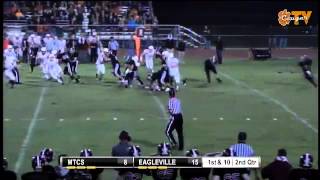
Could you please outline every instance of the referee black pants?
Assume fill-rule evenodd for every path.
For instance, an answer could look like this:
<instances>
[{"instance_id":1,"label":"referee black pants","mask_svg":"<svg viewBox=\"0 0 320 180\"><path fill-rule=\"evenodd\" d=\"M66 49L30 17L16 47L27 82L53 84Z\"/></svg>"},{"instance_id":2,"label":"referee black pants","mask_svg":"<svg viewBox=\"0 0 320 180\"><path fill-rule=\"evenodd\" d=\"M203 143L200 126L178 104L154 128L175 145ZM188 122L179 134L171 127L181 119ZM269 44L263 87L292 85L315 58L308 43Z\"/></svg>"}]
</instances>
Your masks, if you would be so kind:
<instances>
[{"instance_id":1,"label":"referee black pants","mask_svg":"<svg viewBox=\"0 0 320 180\"><path fill-rule=\"evenodd\" d=\"M177 143L172 133L174 129L175 130L176 130L178 136L179 144L179 150L183 150L184 146L183 128L183 118L181 113L177 114L176 114L172 117L167 125L166 130L166 135L171 143L175 144L176 145Z\"/></svg>"}]
</instances>

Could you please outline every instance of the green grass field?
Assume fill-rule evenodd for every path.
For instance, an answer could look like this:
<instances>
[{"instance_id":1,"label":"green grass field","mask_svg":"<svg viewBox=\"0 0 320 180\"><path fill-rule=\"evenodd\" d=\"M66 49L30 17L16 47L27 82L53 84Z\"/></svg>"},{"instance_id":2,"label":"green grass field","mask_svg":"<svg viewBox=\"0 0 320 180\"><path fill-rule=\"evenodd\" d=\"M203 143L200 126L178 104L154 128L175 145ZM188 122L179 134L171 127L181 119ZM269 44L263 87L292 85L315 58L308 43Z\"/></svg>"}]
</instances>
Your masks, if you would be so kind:
<instances>
[{"instance_id":1,"label":"green grass field","mask_svg":"<svg viewBox=\"0 0 320 180\"><path fill-rule=\"evenodd\" d=\"M262 62L226 59L224 64L218 67L223 83L219 84L214 81L211 85L206 84L201 61L193 59L186 59L186 64L181 65L181 75L188 79L187 86L182 88L177 95L182 101L184 120L185 150L195 147L203 153L221 151L235 142L239 131L246 131L248 135L248 143L252 145L257 155L261 156L263 166L272 161L275 157L278 148L286 148L289 160L294 166L298 165L299 156L306 152L313 154L315 160L314 165L318 168L318 90L304 80L300 70L296 65L296 60L271 60ZM95 64L81 64L79 70L83 84L66 83L62 86L55 82L47 82L41 79L39 68L31 74L28 66L22 64L21 71L24 84L11 90L7 84L3 84L4 94L4 154L8 159L10 169L18 169L20 173L31 170L31 157L39 153L40 149L44 147L52 147L56 155L63 153L70 155L79 155L80 150L84 148L92 148L94 155L105 156L111 154L111 147L118 142L118 135L121 130L127 130L133 138L133 143L141 146L143 155L149 155L156 152L156 144L167 140L164 131L167 122L165 111L168 98L167 94L156 92L150 93L146 90L136 87L129 89L120 88L110 73L110 64L107 65L105 82L100 83L95 80ZM114 170L105 170L101 179L112 179L116 176ZM318 63L316 59L313 66L314 73L318 74ZM173 155L182 155L182 152L174 151ZM140 68L143 78L145 73L144 68ZM55 157L53 165L57 165L57 155Z\"/></svg>"}]
</instances>

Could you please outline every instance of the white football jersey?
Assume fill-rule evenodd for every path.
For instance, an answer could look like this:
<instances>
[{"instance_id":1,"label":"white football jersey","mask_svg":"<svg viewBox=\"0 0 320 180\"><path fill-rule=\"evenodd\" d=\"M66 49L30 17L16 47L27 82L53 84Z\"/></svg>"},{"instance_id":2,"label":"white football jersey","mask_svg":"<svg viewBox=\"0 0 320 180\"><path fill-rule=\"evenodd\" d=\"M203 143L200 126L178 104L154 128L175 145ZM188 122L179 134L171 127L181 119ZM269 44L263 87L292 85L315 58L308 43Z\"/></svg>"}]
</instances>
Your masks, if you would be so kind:
<instances>
[{"instance_id":1,"label":"white football jersey","mask_svg":"<svg viewBox=\"0 0 320 180\"><path fill-rule=\"evenodd\" d=\"M169 58L167 60L167 65L169 69L175 69L179 68L179 60L177 58L173 57Z\"/></svg>"},{"instance_id":2,"label":"white football jersey","mask_svg":"<svg viewBox=\"0 0 320 180\"><path fill-rule=\"evenodd\" d=\"M17 58L17 55L13 49L9 50L10 49L5 49L4 52L4 57L7 57L5 58L9 57L13 57Z\"/></svg>"},{"instance_id":3,"label":"white football jersey","mask_svg":"<svg viewBox=\"0 0 320 180\"><path fill-rule=\"evenodd\" d=\"M42 52L38 52L36 58L36 59L40 59L40 62L43 63L47 63L49 60L49 53L47 52L43 54Z\"/></svg>"},{"instance_id":4,"label":"white football jersey","mask_svg":"<svg viewBox=\"0 0 320 180\"><path fill-rule=\"evenodd\" d=\"M143 52L144 57L146 61L149 60L153 60L153 58L155 54L155 50L145 49Z\"/></svg>"},{"instance_id":5,"label":"white football jersey","mask_svg":"<svg viewBox=\"0 0 320 180\"><path fill-rule=\"evenodd\" d=\"M7 58L6 59L4 65L5 69L8 70L12 70L15 66L15 61L13 57L9 57Z\"/></svg>"},{"instance_id":6,"label":"white football jersey","mask_svg":"<svg viewBox=\"0 0 320 180\"><path fill-rule=\"evenodd\" d=\"M100 53L99 52L98 57L96 61L96 65L103 64L104 64L105 54L104 53Z\"/></svg>"}]
</instances>

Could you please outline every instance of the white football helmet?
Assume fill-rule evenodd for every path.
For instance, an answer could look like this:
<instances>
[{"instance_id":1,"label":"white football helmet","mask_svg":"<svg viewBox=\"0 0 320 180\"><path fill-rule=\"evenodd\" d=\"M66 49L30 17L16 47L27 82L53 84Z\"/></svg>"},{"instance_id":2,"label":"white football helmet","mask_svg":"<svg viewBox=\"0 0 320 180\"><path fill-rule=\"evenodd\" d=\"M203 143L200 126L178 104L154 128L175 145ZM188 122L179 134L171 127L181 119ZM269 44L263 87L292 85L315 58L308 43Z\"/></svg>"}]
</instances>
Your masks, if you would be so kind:
<instances>
[{"instance_id":1,"label":"white football helmet","mask_svg":"<svg viewBox=\"0 0 320 180\"><path fill-rule=\"evenodd\" d=\"M109 51L109 49L107 48L103 48L103 52L108 53Z\"/></svg>"},{"instance_id":2,"label":"white football helmet","mask_svg":"<svg viewBox=\"0 0 320 180\"><path fill-rule=\"evenodd\" d=\"M151 44L148 48L150 50L154 50L154 48Z\"/></svg>"}]
</instances>

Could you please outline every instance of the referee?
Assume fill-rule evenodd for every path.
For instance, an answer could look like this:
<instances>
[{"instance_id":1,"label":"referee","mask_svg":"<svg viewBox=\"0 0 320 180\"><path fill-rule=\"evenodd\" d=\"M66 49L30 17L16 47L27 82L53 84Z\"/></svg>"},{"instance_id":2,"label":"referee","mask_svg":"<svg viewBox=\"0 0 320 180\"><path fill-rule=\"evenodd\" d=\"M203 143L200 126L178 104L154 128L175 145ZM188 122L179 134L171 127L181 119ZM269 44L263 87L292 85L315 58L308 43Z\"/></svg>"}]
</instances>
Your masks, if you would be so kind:
<instances>
[{"instance_id":1,"label":"referee","mask_svg":"<svg viewBox=\"0 0 320 180\"><path fill-rule=\"evenodd\" d=\"M241 157L250 157L255 156L255 153L252 147L248 144L246 144L247 135L246 132L239 132L238 137L238 143L231 146L230 149L234 149L233 150L235 154L234 156ZM257 169L253 169L255 176L255 177L259 177ZM250 172L249 170L249 174L250 176Z\"/></svg>"},{"instance_id":2,"label":"referee","mask_svg":"<svg viewBox=\"0 0 320 180\"><path fill-rule=\"evenodd\" d=\"M233 149L235 153L235 156L240 157L250 157L255 155L253 148L248 144L246 144L246 140L247 136L246 132L239 132L238 137L238 143L231 146L230 149Z\"/></svg>"},{"instance_id":3,"label":"referee","mask_svg":"<svg viewBox=\"0 0 320 180\"><path fill-rule=\"evenodd\" d=\"M171 88L169 92L168 110L169 116L170 114L168 125L167 123L166 131L166 135L172 145L172 147L176 147L177 145L177 143L172 133L174 129L175 130L176 130L178 136L179 142L179 150L183 150L184 146L183 129L183 117L181 111L181 104L179 99L175 97L175 89L173 88Z\"/></svg>"}]
</instances>

